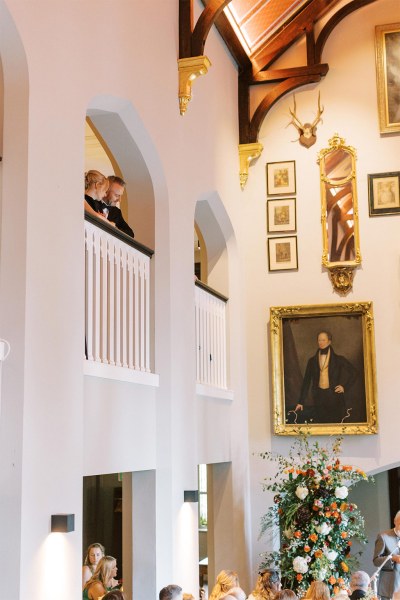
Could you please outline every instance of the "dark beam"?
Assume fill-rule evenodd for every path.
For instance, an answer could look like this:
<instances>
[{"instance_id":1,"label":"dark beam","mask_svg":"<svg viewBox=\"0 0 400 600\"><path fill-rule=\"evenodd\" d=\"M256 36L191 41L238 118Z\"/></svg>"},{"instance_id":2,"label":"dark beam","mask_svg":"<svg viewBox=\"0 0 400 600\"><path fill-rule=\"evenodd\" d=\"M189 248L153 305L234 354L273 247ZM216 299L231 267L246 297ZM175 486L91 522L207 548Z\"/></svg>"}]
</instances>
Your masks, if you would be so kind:
<instances>
[{"instance_id":1,"label":"dark beam","mask_svg":"<svg viewBox=\"0 0 400 600\"><path fill-rule=\"evenodd\" d=\"M215 25L219 33L227 46L227 47L238 66L241 71L247 71L251 66L251 62L230 23L224 11L222 11L216 20ZM206 0L202 0L203 3Z\"/></svg>"},{"instance_id":2,"label":"dark beam","mask_svg":"<svg viewBox=\"0 0 400 600\"><path fill-rule=\"evenodd\" d=\"M282 97L289 92L304 85L320 81L321 76L317 74L312 74L299 77L289 78L276 85L265 97L258 106L251 120L247 143L253 143L258 141L258 136L260 128L265 117L274 104Z\"/></svg>"},{"instance_id":3,"label":"dark beam","mask_svg":"<svg viewBox=\"0 0 400 600\"><path fill-rule=\"evenodd\" d=\"M347 16L353 12L363 7L376 1L377 0L354 0L338 10L325 25L321 31L316 42L315 57L316 61L320 62L325 43L335 27Z\"/></svg>"},{"instance_id":4,"label":"dark beam","mask_svg":"<svg viewBox=\"0 0 400 600\"><path fill-rule=\"evenodd\" d=\"M202 56L204 53L204 48L207 36L212 26L219 15L231 0L210 0L205 8L202 12L196 24L192 34L191 56Z\"/></svg>"},{"instance_id":5,"label":"dark beam","mask_svg":"<svg viewBox=\"0 0 400 600\"><path fill-rule=\"evenodd\" d=\"M314 30L313 26L312 26L307 29L306 33L306 37L307 59L307 65L310 66L314 65L316 61L315 60L315 45Z\"/></svg>"},{"instance_id":6,"label":"dark beam","mask_svg":"<svg viewBox=\"0 0 400 600\"><path fill-rule=\"evenodd\" d=\"M253 72L255 73L267 68L280 56L296 41L300 38L315 21L336 4L340 0L314 0L290 22L283 27L277 35L264 45L260 51L251 57L253 65Z\"/></svg>"},{"instance_id":7,"label":"dark beam","mask_svg":"<svg viewBox=\"0 0 400 600\"><path fill-rule=\"evenodd\" d=\"M249 99L250 90L248 82L248 75L245 73L239 74L238 81L238 103L239 125L239 144L248 143L249 137L250 115L250 97Z\"/></svg>"},{"instance_id":8,"label":"dark beam","mask_svg":"<svg viewBox=\"0 0 400 600\"><path fill-rule=\"evenodd\" d=\"M191 40L193 25L193 0L179 0L179 58L187 58L191 56Z\"/></svg>"},{"instance_id":9,"label":"dark beam","mask_svg":"<svg viewBox=\"0 0 400 600\"><path fill-rule=\"evenodd\" d=\"M329 65L325 63L323 64L316 64L312 66L304 66L281 69L269 69L265 71L261 71L253 76L250 72L249 83L252 84L262 84L282 81L288 78L304 76L305 75L318 75L322 76L326 75L329 69Z\"/></svg>"}]
</instances>

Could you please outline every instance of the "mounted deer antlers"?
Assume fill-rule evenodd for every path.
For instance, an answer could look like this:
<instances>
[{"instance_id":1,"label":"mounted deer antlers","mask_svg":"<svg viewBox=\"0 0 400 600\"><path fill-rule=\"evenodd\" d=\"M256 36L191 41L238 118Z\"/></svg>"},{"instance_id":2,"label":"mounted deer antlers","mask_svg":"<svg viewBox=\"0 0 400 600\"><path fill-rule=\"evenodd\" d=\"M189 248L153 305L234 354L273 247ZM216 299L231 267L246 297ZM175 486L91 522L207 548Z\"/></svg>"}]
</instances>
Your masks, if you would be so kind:
<instances>
[{"instance_id":1,"label":"mounted deer antlers","mask_svg":"<svg viewBox=\"0 0 400 600\"><path fill-rule=\"evenodd\" d=\"M289 125L293 124L296 128L300 135L297 141L299 141L301 145L305 146L306 148L310 148L316 141L317 124L322 121L321 116L324 110L324 107L321 108L320 101L320 92L318 98L318 110L317 115L312 123L306 123L302 124L298 119L296 115L296 106L295 95L293 95L294 105L293 111L289 109L292 119L288 124Z\"/></svg>"}]
</instances>

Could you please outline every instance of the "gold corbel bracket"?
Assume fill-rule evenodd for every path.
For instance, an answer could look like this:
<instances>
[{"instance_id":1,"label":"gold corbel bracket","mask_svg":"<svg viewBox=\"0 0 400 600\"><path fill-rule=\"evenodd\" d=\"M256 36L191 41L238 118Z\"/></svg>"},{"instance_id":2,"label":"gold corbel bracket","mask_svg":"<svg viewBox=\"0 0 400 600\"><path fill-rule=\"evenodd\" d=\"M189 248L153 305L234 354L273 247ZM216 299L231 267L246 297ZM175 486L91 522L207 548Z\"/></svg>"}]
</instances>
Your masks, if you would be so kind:
<instances>
[{"instance_id":1,"label":"gold corbel bracket","mask_svg":"<svg viewBox=\"0 0 400 600\"><path fill-rule=\"evenodd\" d=\"M355 267L329 267L329 275L333 286L336 291L341 295L345 295L352 289L353 279Z\"/></svg>"},{"instance_id":2,"label":"gold corbel bracket","mask_svg":"<svg viewBox=\"0 0 400 600\"><path fill-rule=\"evenodd\" d=\"M179 85L179 100L180 114L184 115L187 109L188 102L191 100L191 92L192 82L198 77L207 73L211 63L207 57L208 56L198 56L196 57L191 57L178 59Z\"/></svg>"},{"instance_id":3,"label":"gold corbel bracket","mask_svg":"<svg viewBox=\"0 0 400 600\"><path fill-rule=\"evenodd\" d=\"M261 154L263 150L263 145L259 142L255 142L257 143L239 144L238 148L239 150L240 171L239 175L240 177L240 184L242 191L247 183L248 177L248 173L250 164L254 161L258 159Z\"/></svg>"}]
</instances>

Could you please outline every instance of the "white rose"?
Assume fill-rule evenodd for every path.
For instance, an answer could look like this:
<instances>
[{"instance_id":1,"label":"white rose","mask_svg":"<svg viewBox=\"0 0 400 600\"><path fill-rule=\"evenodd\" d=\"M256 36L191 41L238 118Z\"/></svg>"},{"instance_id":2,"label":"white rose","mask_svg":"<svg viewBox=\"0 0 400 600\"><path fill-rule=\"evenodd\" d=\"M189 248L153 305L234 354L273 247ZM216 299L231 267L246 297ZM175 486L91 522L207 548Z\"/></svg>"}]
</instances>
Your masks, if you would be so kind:
<instances>
[{"instance_id":1,"label":"white rose","mask_svg":"<svg viewBox=\"0 0 400 600\"><path fill-rule=\"evenodd\" d=\"M308 489L307 487L299 486L296 489L295 493L297 497L301 500L304 500L308 494Z\"/></svg>"},{"instance_id":2,"label":"white rose","mask_svg":"<svg viewBox=\"0 0 400 600\"><path fill-rule=\"evenodd\" d=\"M294 558L293 563L293 568L295 572L300 573L306 573L308 570L308 565L306 559L300 556L298 556Z\"/></svg>"},{"instance_id":3,"label":"white rose","mask_svg":"<svg viewBox=\"0 0 400 600\"><path fill-rule=\"evenodd\" d=\"M345 499L348 495L348 489L346 486L342 486L340 487L336 487L335 490L335 496L340 499Z\"/></svg>"},{"instance_id":4,"label":"white rose","mask_svg":"<svg viewBox=\"0 0 400 600\"><path fill-rule=\"evenodd\" d=\"M334 550L325 550L325 552L324 553L327 559L332 562L335 561L338 555L338 553Z\"/></svg>"},{"instance_id":5,"label":"white rose","mask_svg":"<svg viewBox=\"0 0 400 600\"><path fill-rule=\"evenodd\" d=\"M316 527L316 530L322 535L326 535L330 532L332 528L331 527L327 522L323 522L322 524Z\"/></svg>"}]
</instances>

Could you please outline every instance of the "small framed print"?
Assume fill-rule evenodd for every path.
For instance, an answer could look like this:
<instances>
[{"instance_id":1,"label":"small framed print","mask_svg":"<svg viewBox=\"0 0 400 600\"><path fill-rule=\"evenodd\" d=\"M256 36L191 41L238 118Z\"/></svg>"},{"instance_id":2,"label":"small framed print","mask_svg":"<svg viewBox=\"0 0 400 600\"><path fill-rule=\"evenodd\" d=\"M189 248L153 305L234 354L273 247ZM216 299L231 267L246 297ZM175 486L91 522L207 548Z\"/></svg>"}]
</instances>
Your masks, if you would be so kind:
<instances>
[{"instance_id":1,"label":"small framed print","mask_svg":"<svg viewBox=\"0 0 400 600\"><path fill-rule=\"evenodd\" d=\"M268 233L287 233L296 231L296 198L287 198L285 199L267 199L267 229Z\"/></svg>"},{"instance_id":2,"label":"small framed print","mask_svg":"<svg viewBox=\"0 0 400 600\"><path fill-rule=\"evenodd\" d=\"M400 23L376 26L375 31L376 62L378 103L380 130L381 134L400 132L400 116L398 75L400 64L399 52L400 38Z\"/></svg>"},{"instance_id":3,"label":"small framed print","mask_svg":"<svg viewBox=\"0 0 400 600\"><path fill-rule=\"evenodd\" d=\"M267 163L266 168L267 190L267 196L284 196L295 194L296 192L295 161L287 161L285 162L281 162Z\"/></svg>"},{"instance_id":4,"label":"small framed print","mask_svg":"<svg viewBox=\"0 0 400 600\"><path fill-rule=\"evenodd\" d=\"M297 245L297 236L286 236L284 237L268 238L268 267L270 272L274 271L297 270L298 268Z\"/></svg>"},{"instance_id":5,"label":"small framed print","mask_svg":"<svg viewBox=\"0 0 400 600\"><path fill-rule=\"evenodd\" d=\"M400 214L400 172L391 172L387 173L368 174L369 216Z\"/></svg>"}]
</instances>

